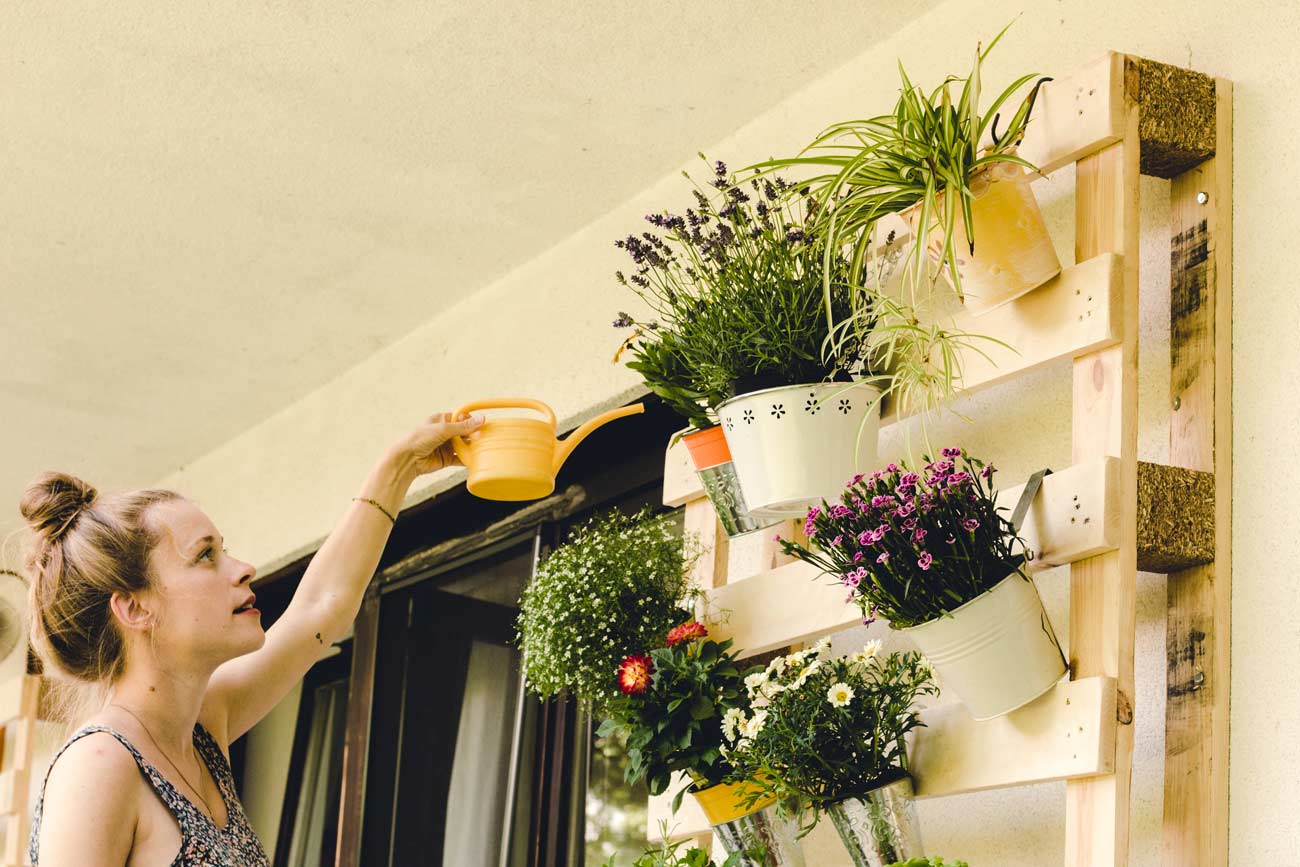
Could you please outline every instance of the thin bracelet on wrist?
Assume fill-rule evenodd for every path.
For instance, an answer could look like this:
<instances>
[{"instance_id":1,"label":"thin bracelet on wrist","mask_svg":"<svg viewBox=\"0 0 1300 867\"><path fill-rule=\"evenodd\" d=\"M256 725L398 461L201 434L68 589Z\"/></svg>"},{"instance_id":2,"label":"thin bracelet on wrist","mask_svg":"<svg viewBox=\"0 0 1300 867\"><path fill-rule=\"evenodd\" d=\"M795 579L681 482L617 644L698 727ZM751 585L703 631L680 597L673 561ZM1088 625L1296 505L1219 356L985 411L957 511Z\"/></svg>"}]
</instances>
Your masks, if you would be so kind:
<instances>
[{"instance_id":1,"label":"thin bracelet on wrist","mask_svg":"<svg viewBox=\"0 0 1300 867\"><path fill-rule=\"evenodd\" d=\"M378 509L395 525L396 519L392 514L379 503L373 499L360 497L354 497L352 501L360 501L368 503L374 506Z\"/></svg>"}]
</instances>

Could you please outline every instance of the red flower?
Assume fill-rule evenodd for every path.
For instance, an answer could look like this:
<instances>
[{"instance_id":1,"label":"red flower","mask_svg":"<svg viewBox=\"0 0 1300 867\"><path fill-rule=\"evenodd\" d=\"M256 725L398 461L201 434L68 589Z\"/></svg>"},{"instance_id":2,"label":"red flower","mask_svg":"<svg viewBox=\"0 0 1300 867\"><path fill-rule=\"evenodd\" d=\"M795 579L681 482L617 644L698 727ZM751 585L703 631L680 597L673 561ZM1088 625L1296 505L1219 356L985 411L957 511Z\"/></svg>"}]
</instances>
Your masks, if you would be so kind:
<instances>
[{"instance_id":1,"label":"red flower","mask_svg":"<svg viewBox=\"0 0 1300 867\"><path fill-rule=\"evenodd\" d=\"M647 656L641 655L630 655L623 660L618 669L618 682L620 690L626 695L638 695L645 692L649 686L654 669L651 659Z\"/></svg>"},{"instance_id":2,"label":"red flower","mask_svg":"<svg viewBox=\"0 0 1300 867\"><path fill-rule=\"evenodd\" d=\"M697 621L689 621L675 627L667 634L666 645L671 646L681 641L692 640L707 637L708 633L706 627Z\"/></svg>"}]
</instances>

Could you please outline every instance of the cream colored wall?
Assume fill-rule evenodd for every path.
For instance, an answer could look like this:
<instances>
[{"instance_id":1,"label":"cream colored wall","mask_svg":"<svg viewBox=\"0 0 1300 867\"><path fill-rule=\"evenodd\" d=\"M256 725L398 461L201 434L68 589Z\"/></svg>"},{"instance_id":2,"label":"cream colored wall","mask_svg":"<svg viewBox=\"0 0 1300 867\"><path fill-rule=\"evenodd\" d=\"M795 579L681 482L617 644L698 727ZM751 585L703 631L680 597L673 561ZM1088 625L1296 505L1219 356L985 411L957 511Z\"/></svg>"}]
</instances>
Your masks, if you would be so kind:
<instances>
[{"instance_id":1,"label":"cream colored wall","mask_svg":"<svg viewBox=\"0 0 1300 867\"><path fill-rule=\"evenodd\" d=\"M974 38L990 36L1015 15L1020 18L986 68L986 90L1025 69L1064 75L1109 47L1231 78L1236 82L1235 187L1235 549L1232 747L1232 862L1284 864L1294 860L1296 803L1300 801L1300 701L1288 675L1300 666L1300 594L1288 561L1296 555L1289 462L1275 468L1277 446L1300 439L1300 417L1292 385L1300 373L1300 344L1294 334L1300 298L1288 283L1289 257L1300 222L1291 194L1299 180L1293 165L1300 128L1287 97L1300 77L1300 12L1290 3L1080 0L1032 4L950 1L719 143L680 142L684 157L700 147L735 164L795 150L826 122L885 109L895 97L895 58L902 58L915 80L928 81L967 68ZM269 568L315 546L337 518L378 450L420 416L484 394L518 393L542 396L573 421L636 394L636 381L609 361L618 337L608 324L617 310L631 305L609 276L621 263L611 240L639 226L642 213L684 201L682 182L673 175L293 406L162 482L197 496L241 555ZM1058 862L1064 839L1061 784L927 801L921 810L928 850L969 859L976 867L1035 867ZM1040 466L1069 462L1069 389L1063 368L1044 372L965 401L980 426L947 432L1002 466L1009 480ZM1158 864L1162 787L1164 578L1140 577L1137 719L1132 864ZM1157 461L1166 455L1168 234L1163 221L1167 185L1143 179L1143 256L1142 456ZM1068 251L1069 176L1039 186L1064 251ZM1055 621L1064 625L1064 576L1049 574L1041 582ZM456 480L424 479L413 500ZM843 863L826 854L812 863Z\"/></svg>"}]
</instances>

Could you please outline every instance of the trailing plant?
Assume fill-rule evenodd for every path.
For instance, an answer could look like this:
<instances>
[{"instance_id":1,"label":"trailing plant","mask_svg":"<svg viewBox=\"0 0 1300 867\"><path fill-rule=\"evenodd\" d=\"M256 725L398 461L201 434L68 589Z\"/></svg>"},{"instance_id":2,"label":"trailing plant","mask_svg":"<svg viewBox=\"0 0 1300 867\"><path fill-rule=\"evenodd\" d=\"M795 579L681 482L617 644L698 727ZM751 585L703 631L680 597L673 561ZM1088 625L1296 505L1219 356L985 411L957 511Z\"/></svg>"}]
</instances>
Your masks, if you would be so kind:
<instances>
[{"instance_id":1,"label":"trailing plant","mask_svg":"<svg viewBox=\"0 0 1300 867\"><path fill-rule=\"evenodd\" d=\"M737 867L743 856L742 852L732 853L721 865L715 864L708 851L692 846L682 849L688 845L686 840L670 843L665 840L660 846L646 849L644 853L633 862L631 867ZM611 857L602 867L617 867L615 857ZM661 829L663 838L668 837L667 822L661 822Z\"/></svg>"},{"instance_id":2,"label":"trailing plant","mask_svg":"<svg viewBox=\"0 0 1300 867\"><path fill-rule=\"evenodd\" d=\"M881 614L895 628L904 628L933 620L986 592L1009 575L1020 571L1025 561L1023 544L1009 520L999 513L991 480L996 468L968 455L960 448L945 448L939 461L927 460L923 472L909 471L893 463L868 477L858 476L846 488L837 503L809 509L804 529L812 547L790 540L781 540L783 551L840 578L869 621Z\"/></svg>"},{"instance_id":3,"label":"trailing plant","mask_svg":"<svg viewBox=\"0 0 1300 867\"><path fill-rule=\"evenodd\" d=\"M1027 89L1002 129L998 124L1009 101L1035 79L1035 73L1013 80L986 108L981 108L981 64L1006 32L1005 27L986 48L977 47L970 73L965 78L950 76L929 92L914 84L900 62L901 93L891 113L832 125L822 132L795 158L770 160L755 167L766 173L794 168L813 171L806 181L817 206L814 230L828 240L822 252L851 250L848 272L865 278L848 317L834 318L833 344L859 345L867 334L873 335L871 351L890 376L877 384L909 413L937 409L962 377L962 351L984 354L981 345L1007 346L990 337L941 325L942 304L931 289L942 274L962 296L957 259L975 252L971 178L998 165L1013 164L1037 172L1037 168L1015 153L1027 127L1043 77ZM892 233L881 242L876 229L882 217L915 208L913 245L903 264L903 296L895 298L883 284L900 256ZM953 238L959 219L970 249L960 249Z\"/></svg>"},{"instance_id":4,"label":"trailing plant","mask_svg":"<svg viewBox=\"0 0 1300 867\"><path fill-rule=\"evenodd\" d=\"M918 857L901 862L897 862L887 867L970 867L965 861L947 861L940 857Z\"/></svg>"},{"instance_id":5,"label":"trailing plant","mask_svg":"<svg viewBox=\"0 0 1300 867\"><path fill-rule=\"evenodd\" d=\"M737 178L720 162L713 164L712 191L695 185L695 205L680 213L660 212L645 217L657 231L646 231L615 242L630 255L636 271L615 277L644 301L656 318L644 323L622 313L614 324L637 329L623 346L634 355L629 365L640 372L654 391L669 390L715 407L726 396L758 387L806 383L844 377L861 365L866 347L857 336L830 342L831 322L852 315L851 289L857 282L844 252L830 248L811 222L822 205L778 177ZM655 344L666 345L671 363L656 353Z\"/></svg>"},{"instance_id":6,"label":"trailing plant","mask_svg":"<svg viewBox=\"0 0 1300 867\"><path fill-rule=\"evenodd\" d=\"M918 696L939 694L928 663L917 653L880 654L878 642L871 642L854 655L832 657L828 640L813 648L774 658L769 665L746 678L745 685L754 710L748 716L741 708L729 712L723 723L723 734L729 745L726 756L735 768L734 779L754 781L747 795L750 805L768 796L778 798L784 811L797 813L804 833L812 829L826 806L851 797L865 797L869 792L907 776L908 768L905 737L921 723L915 703Z\"/></svg>"},{"instance_id":7,"label":"trailing plant","mask_svg":"<svg viewBox=\"0 0 1300 867\"><path fill-rule=\"evenodd\" d=\"M705 625L690 619L671 630L657 648L627 656L619 667L617 681L621 696L607 706L608 716L598 731L603 736L620 729L626 733L629 759L625 777L630 784L644 779L652 796L666 792L672 772L685 771L698 791L721 782L733 770L722 754L722 722L728 713L748 707L742 673L729 639L718 643L709 638ZM675 812L686 789L678 792L672 805Z\"/></svg>"},{"instance_id":8,"label":"trailing plant","mask_svg":"<svg viewBox=\"0 0 1300 867\"><path fill-rule=\"evenodd\" d=\"M690 610L694 595L688 575L696 555L694 541L684 539L668 517L656 517L649 507L631 516L615 511L595 518L573 532L567 541L542 561L523 595L516 627L527 683L535 693L545 698L566 690L599 713L619 694L612 677L620 660L632 652L662 643L672 626Z\"/></svg>"}]
</instances>

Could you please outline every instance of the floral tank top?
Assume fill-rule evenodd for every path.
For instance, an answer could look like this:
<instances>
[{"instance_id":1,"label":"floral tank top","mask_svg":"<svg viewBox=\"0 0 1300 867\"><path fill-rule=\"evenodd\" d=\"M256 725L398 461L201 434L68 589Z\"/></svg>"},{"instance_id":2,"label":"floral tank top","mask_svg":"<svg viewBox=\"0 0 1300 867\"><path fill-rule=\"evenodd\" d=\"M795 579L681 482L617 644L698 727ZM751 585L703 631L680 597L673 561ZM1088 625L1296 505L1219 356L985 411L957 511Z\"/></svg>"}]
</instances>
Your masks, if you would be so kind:
<instances>
[{"instance_id":1,"label":"floral tank top","mask_svg":"<svg viewBox=\"0 0 1300 867\"><path fill-rule=\"evenodd\" d=\"M170 867L269 867L269 860L247 819L236 792L230 764L211 735L200 725L196 724L193 739L194 745L207 766L219 789L227 809L228 820L225 828L218 828L209 816L182 794L118 731L104 726L87 726L72 736L50 763L50 768L72 743L91 733L106 732L114 737L131 753L143 775L178 822L181 839L180 849ZM35 867L39 866L38 849L44 791L44 784L33 814L29 847L30 862Z\"/></svg>"}]
</instances>

